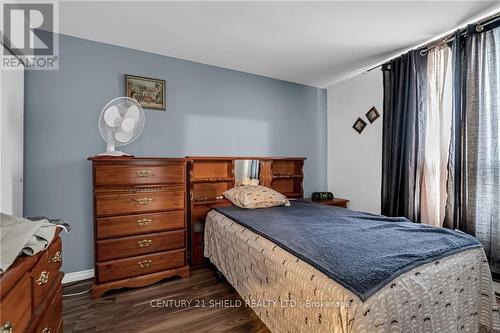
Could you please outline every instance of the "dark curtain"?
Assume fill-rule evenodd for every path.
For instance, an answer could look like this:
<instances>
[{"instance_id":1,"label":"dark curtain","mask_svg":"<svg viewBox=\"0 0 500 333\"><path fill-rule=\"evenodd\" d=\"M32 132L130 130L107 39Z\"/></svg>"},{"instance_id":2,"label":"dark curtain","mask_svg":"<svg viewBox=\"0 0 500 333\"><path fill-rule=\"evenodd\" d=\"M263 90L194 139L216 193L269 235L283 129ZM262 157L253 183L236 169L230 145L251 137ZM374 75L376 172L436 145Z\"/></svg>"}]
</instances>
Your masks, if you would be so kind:
<instances>
[{"instance_id":1,"label":"dark curtain","mask_svg":"<svg viewBox=\"0 0 500 333\"><path fill-rule=\"evenodd\" d=\"M391 61L383 66L384 103L383 124L382 189L381 196L382 200L381 211L384 216L404 216L415 222L419 221L419 205L420 192L419 179L421 156L421 148L418 144L421 133L419 129L425 122L423 110L425 106L423 95L425 80L426 57L421 55L416 51L411 51Z\"/></svg>"},{"instance_id":2,"label":"dark curtain","mask_svg":"<svg viewBox=\"0 0 500 333\"><path fill-rule=\"evenodd\" d=\"M452 134L450 149L448 193L445 222L446 227L458 229L474 236L480 240L490 261L491 269L494 274L500 274L500 126L500 31L498 25L488 27L480 32L476 32L476 25L468 25L466 37L457 30L453 46L453 111Z\"/></svg>"},{"instance_id":3,"label":"dark curtain","mask_svg":"<svg viewBox=\"0 0 500 333\"><path fill-rule=\"evenodd\" d=\"M452 121L451 136L448 167L448 178L447 189L448 193L445 218L443 226L452 229L463 229L459 226L462 219L462 197L461 192L463 187L462 180L462 138L465 130L462 125L464 108L464 96L463 91L465 87L464 82L463 67L465 38L462 37L459 29L454 34L454 42L452 46L453 86L453 98Z\"/></svg>"},{"instance_id":4,"label":"dark curtain","mask_svg":"<svg viewBox=\"0 0 500 333\"><path fill-rule=\"evenodd\" d=\"M457 30L452 46L453 68L453 104L448 165L447 194L444 222L444 226L461 230L474 236L480 240L490 261L492 273L500 274L500 20L489 26L477 29L478 25L469 25L465 35ZM421 179L424 143L423 136L427 114L437 110L428 110L426 57L414 50L383 66L384 82L383 146L382 169L382 214L389 216L404 216L415 222L419 222Z\"/></svg>"}]
</instances>

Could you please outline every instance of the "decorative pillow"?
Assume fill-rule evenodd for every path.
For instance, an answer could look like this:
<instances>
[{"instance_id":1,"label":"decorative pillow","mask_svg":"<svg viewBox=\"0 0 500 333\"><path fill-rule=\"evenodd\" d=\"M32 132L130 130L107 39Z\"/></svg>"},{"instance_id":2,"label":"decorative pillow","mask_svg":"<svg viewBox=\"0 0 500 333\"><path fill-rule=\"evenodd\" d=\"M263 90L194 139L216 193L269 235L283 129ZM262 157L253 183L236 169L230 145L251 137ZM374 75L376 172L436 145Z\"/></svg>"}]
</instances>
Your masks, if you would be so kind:
<instances>
[{"instance_id":1,"label":"decorative pillow","mask_svg":"<svg viewBox=\"0 0 500 333\"><path fill-rule=\"evenodd\" d=\"M284 195L272 189L258 185L246 185L235 187L223 193L223 195L235 205L241 208L251 209L260 208L265 208L284 205L285 206L290 206L290 203Z\"/></svg>"}]
</instances>

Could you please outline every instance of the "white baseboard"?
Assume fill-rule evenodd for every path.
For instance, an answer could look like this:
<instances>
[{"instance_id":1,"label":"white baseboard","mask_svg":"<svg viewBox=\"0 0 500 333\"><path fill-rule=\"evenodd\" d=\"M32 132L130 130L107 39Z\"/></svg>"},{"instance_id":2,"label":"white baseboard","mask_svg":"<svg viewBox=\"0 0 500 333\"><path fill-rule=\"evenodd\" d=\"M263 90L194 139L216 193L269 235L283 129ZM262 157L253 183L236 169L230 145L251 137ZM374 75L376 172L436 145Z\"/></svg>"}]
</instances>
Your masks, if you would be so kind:
<instances>
[{"instance_id":1,"label":"white baseboard","mask_svg":"<svg viewBox=\"0 0 500 333\"><path fill-rule=\"evenodd\" d=\"M88 269L90 270L79 271L75 272L65 273L64 277L62 281L63 284L79 281L95 277L94 276L94 269Z\"/></svg>"}]
</instances>

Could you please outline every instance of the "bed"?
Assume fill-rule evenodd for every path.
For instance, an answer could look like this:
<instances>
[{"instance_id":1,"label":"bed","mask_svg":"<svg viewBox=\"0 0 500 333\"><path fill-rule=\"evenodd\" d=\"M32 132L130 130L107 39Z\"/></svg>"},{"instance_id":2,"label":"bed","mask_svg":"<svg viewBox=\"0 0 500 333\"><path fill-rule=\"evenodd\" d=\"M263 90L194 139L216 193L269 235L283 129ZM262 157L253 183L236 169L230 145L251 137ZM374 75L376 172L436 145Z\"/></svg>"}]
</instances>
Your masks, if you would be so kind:
<instances>
[{"instance_id":1,"label":"bed","mask_svg":"<svg viewBox=\"0 0 500 333\"><path fill-rule=\"evenodd\" d=\"M253 230L215 210L208 212L206 220L204 253L232 285L244 300L256 313L273 333L320 332L500 332L500 320L488 263L482 247L472 247L422 264L406 271L378 288L376 292L361 294L340 283L290 250L286 250L257 230ZM327 207L334 210L342 208Z\"/></svg>"}]
</instances>

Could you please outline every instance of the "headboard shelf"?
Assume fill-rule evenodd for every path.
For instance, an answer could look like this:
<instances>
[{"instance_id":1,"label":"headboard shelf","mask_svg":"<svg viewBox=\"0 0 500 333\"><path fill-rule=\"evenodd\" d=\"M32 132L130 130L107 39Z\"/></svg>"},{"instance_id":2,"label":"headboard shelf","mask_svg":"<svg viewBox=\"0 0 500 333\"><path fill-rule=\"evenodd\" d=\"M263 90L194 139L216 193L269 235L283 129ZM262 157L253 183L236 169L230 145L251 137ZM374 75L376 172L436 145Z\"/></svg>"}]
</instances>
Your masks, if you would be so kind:
<instances>
[{"instance_id":1,"label":"headboard shelf","mask_svg":"<svg viewBox=\"0 0 500 333\"><path fill-rule=\"evenodd\" d=\"M271 177L274 179L282 179L299 178L303 178L303 176L298 174L275 174Z\"/></svg>"},{"instance_id":2,"label":"headboard shelf","mask_svg":"<svg viewBox=\"0 0 500 333\"><path fill-rule=\"evenodd\" d=\"M193 201L193 205L202 205L223 203L224 204L230 204L230 201L224 198L225 199L210 198L206 198L208 199L202 199Z\"/></svg>"},{"instance_id":3,"label":"headboard shelf","mask_svg":"<svg viewBox=\"0 0 500 333\"><path fill-rule=\"evenodd\" d=\"M303 198L303 167L305 158L301 159L296 159L286 160L282 159L276 160L272 159L268 160L261 160L260 183L277 191L290 198Z\"/></svg>"},{"instance_id":4,"label":"headboard shelf","mask_svg":"<svg viewBox=\"0 0 500 333\"><path fill-rule=\"evenodd\" d=\"M248 160L257 161L259 168L258 178L260 184L271 188L283 194L289 198L296 199L303 198L303 174L302 170L305 158L301 157L245 157L187 156L188 164L188 183L189 193L188 206L189 210L188 215L190 239L190 262L192 266L204 263L203 252L204 247L203 240L203 227L207 213L214 208L231 205L230 201L223 197L223 192L234 187L236 181L235 172L235 161Z\"/></svg>"},{"instance_id":5,"label":"headboard shelf","mask_svg":"<svg viewBox=\"0 0 500 333\"><path fill-rule=\"evenodd\" d=\"M194 178L190 181L193 183L209 183L228 182L234 182L234 177L216 177L212 178Z\"/></svg>"},{"instance_id":6,"label":"headboard shelf","mask_svg":"<svg viewBox=\"0 0 500 333\"><path fill-rule=\"evenodd\" d=\"M270 157L248 156L234 156L230 157L226 156L225 157L217 156L186 156L186 159L190 160L211 161L223 161L246 160L273 160L277 161L282 160L288 161L289 160L297 160L302 161L306 159L305 157Z\"/></svg>"}]
</instances>

